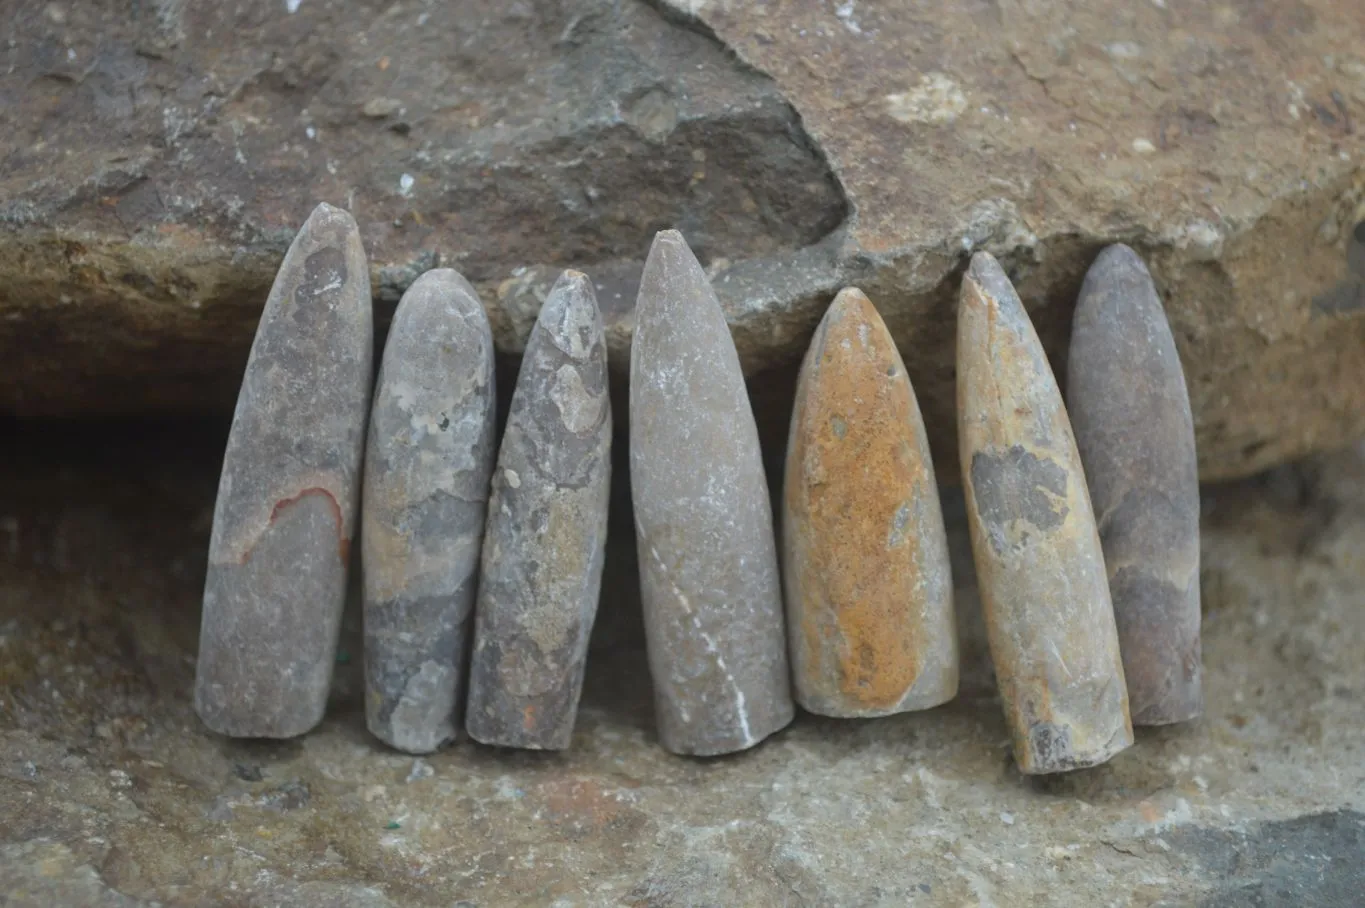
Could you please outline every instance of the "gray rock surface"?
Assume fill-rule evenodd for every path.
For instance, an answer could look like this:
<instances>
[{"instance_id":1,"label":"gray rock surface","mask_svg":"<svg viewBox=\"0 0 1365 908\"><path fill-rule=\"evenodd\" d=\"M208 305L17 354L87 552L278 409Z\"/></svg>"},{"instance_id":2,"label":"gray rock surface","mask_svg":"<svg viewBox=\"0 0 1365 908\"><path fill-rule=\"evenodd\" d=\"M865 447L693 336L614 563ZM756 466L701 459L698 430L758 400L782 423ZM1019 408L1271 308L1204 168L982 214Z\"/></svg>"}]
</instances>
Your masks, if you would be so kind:
<instances>
[{"instance_id":1,"label":"gray rock surface","mask_svg":"<svg viewBox=\"0 0 1365 908\"><path fill-rule=\"evenodd\" d=\"M484 311L475 291L455 270L438 268L421 276L402 297L389 333L375 391L365 461L361 542L364 589L366 712L369 730L391 746L410 752L429 752L455 736L460 725L472 614L495 445L495 387L493 342Z\"/></svg>"},{"instance_id":2,"label":"gray rock surface","mask_svg":"<svg viewBox=\"0 0 1365 908\"><path fill-rule=\"evenodd\" d=\"M1067 405L1100 533L1121 648L1133 723L1143 726L1193 720L1202 710L1199 566L1199 495L1194 434L1187 390L1175 343L1146 267L1130 248L1117 244L1101 253L1087 274L1076 309L1069 355Z\"/></svg>"},{"instance_id":3,"label":"gray rock surface","mask_svg":"<svg viewBox=\"0 0 1365 908\"><path fill-rule=\"evenodd\" d=\"M957 351L961 466L973 552L996 675L1018 765L1028 775L1064 771L1101 764L1134 743L1127 692L1102 550L1083 470L1063 400L1031 322L1007 276L992 256L977 252L962 283Z\"/></svg>"},{"instance_id":4,"label":"gray rock surface","mask_svg":"<svg viewBox=\"0 0 1365 908\"><path fill-rule=\"evenodd\" d=\"M602 322L590 279L570 270L557 282L547 298L527 345L497 460L485 536L477 605L467 721L470 736L486 744L556 750L570 746L586 667L589 639L598 605L605 554L611 473L612 412L608 391L606 348Z\"/></svg>"},{"instance_id":5,"label":"gray rock surface","mask_svg":"<svg viewBox=\"0 0 1365 908\"><path fill-rule=\"evenodd\" d=\"M209 549L195 690L195 708L206 725L220 733L241 737L288 737L306 732L321 720L326 703L341 620L359 492L361 463L372 381L373 333L366 262L355 222L348 213L324 204L318 206L295 238L271 290L248 361L224 457Z\"/></svg>"},{"instance_id":6,"label":"gray rock surface","mask_svg":"<svg viewBox=\"0 0 1365 908\"><path fill-rule=\"evenodd\" d=\"M550 755L459 745L417 760L386 747L365 730L359 601L344 623L332 703L321 726L291 741L227 740L197 722L190 698L203 564L222 443L176 427L130 439L111 432L93 449L85 425L0 436L0 882L0 891L25 907L94 905L399 906L403 908L734 905L770 908L878 905L1044 905L1071 908L1162 906L1239 906L1287 892L1290 904L1350 908L1364 885L1360 838L1365 811L1365 725L1360 722L1365 646L1365 448L1204 491L1202 542L1206 713L1196 722L1137 730L1138 743L1099 768L1031 778L1016 772L992 675L959 490L942 490L963 646L960 696L938 709L858 722L803 715L767 744L722 760L681 760L656 745L645 656L631 644L595 636L572 750Z\"/></svg>"},{"instance_id":7,"label":"gray rock surface","mask_svg":"<svg viewBox=\"0 0 1365 908\"><path fill-rule=\"evenodd\" d=\"M123 7L96 0L10 0L0 25L0 411L73 416L230 408L261 302L295 227L320 198L353 210L363 228L380 325L409 282L435 265L456 266L481 290L501 352L520 351L547 290L567 265L595 276L618 383L623 385L638 276L653 231L679 225L712 275L747 373L795 365L831 297L851 284L875 298L908 362L941 476L955 473L952 341L957 284L972 249L992 251L1014 279L1053 361L1062 364L1078 286L1099 248L1125 241L1149 262L1187 372L1203 478L1236 477L1365 435L1365 274L1349 267L1365 208L1365 23L1356 0L1182 3L913 4L603 0L557 2L269 0L208 4L161 0Z\"/></svg>"},{"instance_id":8,"label":"gray rock surface","mask_svg":"<svg viewBox=\"0 0 1365 908\"><path fill-rule=\"evenodd\" d=\"M710 283L681 234L670 229L656 235L641 281L630 377L630 473L643 608L659 735L664 746L677 754L714 755L747 749L788 724L793 716L772 510L753 416L733 342Z\"/></svg>"}]
</instances>

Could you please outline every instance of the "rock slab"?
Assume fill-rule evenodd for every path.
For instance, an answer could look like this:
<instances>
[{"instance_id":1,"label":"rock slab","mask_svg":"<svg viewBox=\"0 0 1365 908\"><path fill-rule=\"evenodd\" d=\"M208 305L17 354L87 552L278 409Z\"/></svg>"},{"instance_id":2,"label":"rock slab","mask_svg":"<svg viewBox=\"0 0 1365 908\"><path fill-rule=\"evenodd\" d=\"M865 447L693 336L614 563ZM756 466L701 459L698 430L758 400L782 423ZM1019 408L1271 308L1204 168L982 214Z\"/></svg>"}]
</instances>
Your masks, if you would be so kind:
<instances>
[{"instance_id":1,"label":"rock slab","mask_svg":"<svg viewBox=\"0 0 1365 908\"><path fill-rule=\"evenodd\" d=\"M1030 320L1007 276L992 255L977 252L962 283L959 307L958 362L959 443L971 541L996 676L1018 765L1027 774L1058 772L1102 763L1133 743L1124 675L1103 556L1081 463L1061 394Z\"/></svg>"},{"instance_id":2,"label":"rock slab","mask_svg":"<svg viewBox=\"0 0 1365 908\"><path fill-rule=\"evenodd\" d=\"M1123 241L1143 254L1163 295L1185 365L1204 480L1239 477L1365 436L1365 277L1350 267L1351 238L1365 220L1365 25L1358 0L1242 0L1220 3L1001 3L966 9L956 0L890 4L577 0L549 3L448 0L411 15L364 0L198 4L169 0L129 5L96 0L8 0L0 21L0 412L65 418L230 409L261 306L288 242L318 198L351 199L362 220L379 324L422 270L455 265L481 290L501 353L519 354L548 289L568 265L595 275L614 364L626 365L638 279L649 236L679 224L715 282L747 373L796 367L825 308L841 286L858 285L876 301L907 361L942 477L956 473L953 340L963 250L991 250L1009 269L1053 361L1062 363L1079 284L1100 248ZM781 444L783 421L764 444Z\"/></svg>"},{"instance_id":3,"label":"rock slab","mask_svg":"<svg viewBox=\"0 0 1365 908\"><path fill-rule=\"evenodd\" d=\"M755 423L734 345L713 289L682 235L669 229L656 235L641 280L630 376L630 468L647 646L660 739L666 748L679 754L716 755L749 748L789 723L795 713L790 694L780 584L770 502Z\"/></svg>"},{"instance_id":4,"label":"rock slab","mask_svg":"<svg viewBox=\"0 0 1365 908\"><path fill-rule=\"evenodd\" d=\"M568 271L561 276L546 300L526 348L498 456L485 532L466 725L471 737L486 744L558 751L570 745L585 671L589 638L598 606L606 542L611 469L612 416L608 390L606 346L602 320L591 281L583 273Z\"/></svg>"},{"instance_id":5,"label":"rock slab","mask_svg":"<svg viewBox=\"0 0 1365 908\"><path fill-rule=\"evenodd\" d=\"M496 406L493 340L482 304L473 288L453 269L436 269L421 276L400 300L387 340L374 398L365 465L361 537L364 578L364 651L367 724L372 733L394 748L415 753L429 752L455 737L459 727L472 612L494 452Z\"/></svg>"},{"instance_id":6,"label":"rock slab","mask_svg":"<svg viewBox=\"0 0 1365 908\"><path fill-rule=\"evenodd\" d=\"M1191 720L1202 712L1200 624L1199 543L1200 502L1193 421L1182 368L1171 330L1147 268L1131 248L1119 244L1103 250L1089 270L1081 290L1073 324L1068 365L1067 404L1100 532L1134 724L1160 725Z\"/></svg>"},{"instance_id":7,"label":"rock slab","mask_svg":"<svg viewBox=\"0 0 1365 908\"><path fill-rule=\"evenodd\" d=\"M947 541L930 451L921 415L899 352L872 302L859 290L849 287L838 294L818 327L801 368L787 452L782 529L788 634L796 699L807 711L841 717L878 716L935 706L955 697L958 681L958 647Z\"/></svg>"},{"instance_id":8,"label":"rock slab","mask_svg":"<svg viewBox=\"0 0 1365 908\"><path fill-rule=\"evenodd\" d=\"M283 738L302 734L321 721L328 694L344 600L372 375L373 326L366 260L355 221L343 210L321 203L292 242L266 302L245 372L223 462L210 542L195 690L195 710L210 729L230 736Z\"/></svg>"}]
</instances>

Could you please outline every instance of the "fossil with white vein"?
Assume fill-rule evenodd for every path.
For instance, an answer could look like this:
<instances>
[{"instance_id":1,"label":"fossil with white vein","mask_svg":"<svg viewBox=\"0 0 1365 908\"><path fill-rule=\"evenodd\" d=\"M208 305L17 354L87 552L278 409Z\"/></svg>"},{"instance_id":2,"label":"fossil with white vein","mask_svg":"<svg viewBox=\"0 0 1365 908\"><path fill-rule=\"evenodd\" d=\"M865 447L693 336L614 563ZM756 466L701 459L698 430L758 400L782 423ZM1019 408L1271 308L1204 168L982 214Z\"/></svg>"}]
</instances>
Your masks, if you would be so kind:
<instances>
[{"instance_id":1,"label":"fossil with white vein","mask_svg":"<svg viewBox=\"0 0 1365 908\"><path fill-rule=\"evenodd\" d=\"M771 504L760 453L756 426L731 336L713 289L681 234L670 230L657 234L641 278L630 374L630 457L632 490L647 644L659 734L665 748L680 754L713 755L747 749L788 724L793 717Z\"/></svg>"}]
</instances>

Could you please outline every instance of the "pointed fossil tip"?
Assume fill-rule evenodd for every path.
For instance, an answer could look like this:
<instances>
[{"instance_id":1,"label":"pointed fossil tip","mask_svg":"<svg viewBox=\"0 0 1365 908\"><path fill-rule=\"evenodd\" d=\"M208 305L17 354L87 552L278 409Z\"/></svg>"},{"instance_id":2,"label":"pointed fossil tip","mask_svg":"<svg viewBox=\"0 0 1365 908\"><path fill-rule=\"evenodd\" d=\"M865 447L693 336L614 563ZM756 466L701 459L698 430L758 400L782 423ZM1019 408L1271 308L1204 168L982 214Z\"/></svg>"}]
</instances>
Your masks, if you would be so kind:
<instances>
[{"instance_id":1,"label":"pointed fossil tip","mask_svg":"<svg viewBox=\"0 0 1365 908\"><path fill-rule=\"evenodd\" d=\"M348 230L359 230L352 215L344 209L332 205L326 202L321 202L314 208L306 222L309 225L316 225L337 224Z\"/></svg>"},{"instance_id":2,"label":"pointed fossil tip","mask_svg":"<svg viewBox=\"0 0 1365 908\"><path fill-rule=\"evenodd\" d=\"M642 289L653 280L657 280L664 273L675 274L690 273L693 277L700 276L700 280L706 280L703 270L695 254L681 233L675 229L657 231L647 257L642 277Z\"/></svg>"},{"instance_id":3,"label":"pointed fossil tip","mask_svg":"<svg viewBox=\"0 0 1365 908\"><path fill-rule=\"evenodd\" d=\"M850 312L858 312L864 320L877 313L875 307L864 293L857 287L849 286L840 290L828 308L828 313L833 313L834 318L842 318Z\"/></svg>"},{"instance_id":4,"label":"pointed fossil tip","mask_svg":"<svg viewBox=\"0 0 1365 908\"><path fill-rule=\"evenodd\" d=\"M574 359L580 360L592 355L594 338L601 338L604 329L593 283L586 274L575 270L564 270L559 276L546 298L538 316L536 331L548 332L549 342Z\"/></svg>"},{"instance_id":5,"label":"pointed fossil tip","mask_svg":"<svg viewBox=\"0 0 1365 908\"><path fill-rule=\"evenodd\" d=\"M1116 243L1103 248L1095 260L1091 268L1116 268L1121 267L1146 269L1145 263L1137 253L1130 247L1122 243Z\"/></svg>"},{"instance_id":6,"label":"pointed fossil tip","mask_svg":"<svg viewBox=\"0 0 1365 908\"><path fill-rule=\"evenodd\" d=\"M596 310L597 304L594 284L584 272L568 269L562 272L553 285L541 309L551 321L562 319L561 310L576 309L589 309Z\"/></svg>"},{"instance_id":7,"label":"pointed fossil tip","mask_svg":"<svg viewBox=\"0 0 1365 908\"><path fill-rule=\"evenodd\" d=\"M595 285L585 273L567 268L558 277L546 298L545 306L549 306L553 301L557 306L580 306L590 302L595 308L596 302Z\"/></svg>"},{"instance_id":8,"label":"pointed fossil tip","mask_svg":"<svg viewBox=\"0 0 1365 908\"><path fill-rule=\"evenodd\" d=\"M869 299L858 287L852 286L848 286L839 291L834 300L834 304L839 305L849 305L865 303L870 303Z\"/></svg>"},{"instance_id":9,"label":"pointed fossil tip","mask_svg":"<svg viewBox=\"0 0 1365 908\"><path fill-rule=\"evenodd\" d=\"M996 274L1004 274L998 261L991 253L984 251L977 251L972 255L967 274L983 284Z\"/></svg>"},{"instance_id":10,"label":"pointed fossil tip","mask_svg":"<svg viewBox=\"0 0 1365 908\"><path fill-rule=\"evenodd\" d=\"M570 289L580 293L593 289L592 281L585 273L572 269L566 269L558 277L552 290L561 288Z\"/></svg>"},{"instance_id":11,"label":"pointed fossil tip","mask_svg":"<svg viewBox=\"0 0 1365 908\"><path fill-rule=\"evenodd\" d=\"M1010 280L994 256L987 252L981 251L973 254L972 258L963 282L963 291L961 298L964 302L974 295L966 292L968 285L974 285L979 294L989 299L997 306L1004 302L1017 299L1017 293Z\"/></svg>"},{"instance_id":12,"label":"pointed fossil tip","mask_svg":"<svg viewBox=\"0 0 1365 908\"><path fill-rule=\"evenodd\" d=\"M680 253L691 259L696 260L695 253L681 232L676 229L670 228L657 232L651 245L648 258L664 255L675 257Z\"/></svg>"},{"instance_id":13,"label":"pointed fossil tip","mask_svg":"<svg viewBox=\"0 0 1365 908\"><path fill-rule=\"evenodd\" d=\"M417 277L403 294L404 300L410 295L434 294L468 315L486 318L482 303L476 290L460 272L451 268L434 268L426 271Z\"/></svg>"}]
</instances>

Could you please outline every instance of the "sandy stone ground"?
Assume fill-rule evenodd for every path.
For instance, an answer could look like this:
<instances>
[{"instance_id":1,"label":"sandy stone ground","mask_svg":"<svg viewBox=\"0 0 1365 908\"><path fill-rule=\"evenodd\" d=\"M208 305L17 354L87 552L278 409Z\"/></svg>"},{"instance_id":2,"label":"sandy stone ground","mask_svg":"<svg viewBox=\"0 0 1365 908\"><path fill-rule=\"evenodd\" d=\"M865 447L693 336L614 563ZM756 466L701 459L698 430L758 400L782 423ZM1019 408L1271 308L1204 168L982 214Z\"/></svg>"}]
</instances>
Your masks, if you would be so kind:
<instances>
[{"instance_id":1,"label":"sandy stone ground","mask_svg":"<svg viewBox=\"0 0 1365 908\"><path fill-rule=\"evenodd\" d=\"M125 442L97 424L78 431L23 427L0 440L0 906L664 906L1360 905L1365 882L1365 446L1204 492L1203 575L1207 716L1186 727L1139 731L1137 744L1101 768L1034 780L1014 769L985 651L958 493L945 489L966 661L958 699L928 712L866 722L800 716L791 727L746 754L711 761L671 757L656 744L625 532L619 534L573 748L560 756L507 752L463 742L423 760L393 753L366 734L360 700L358 615L348 616L328 718L313 734L290 742L234 742L207 733L190 708L201 586L220 442L182 431L145 430Z\"/></svg>"}]
</instances>

